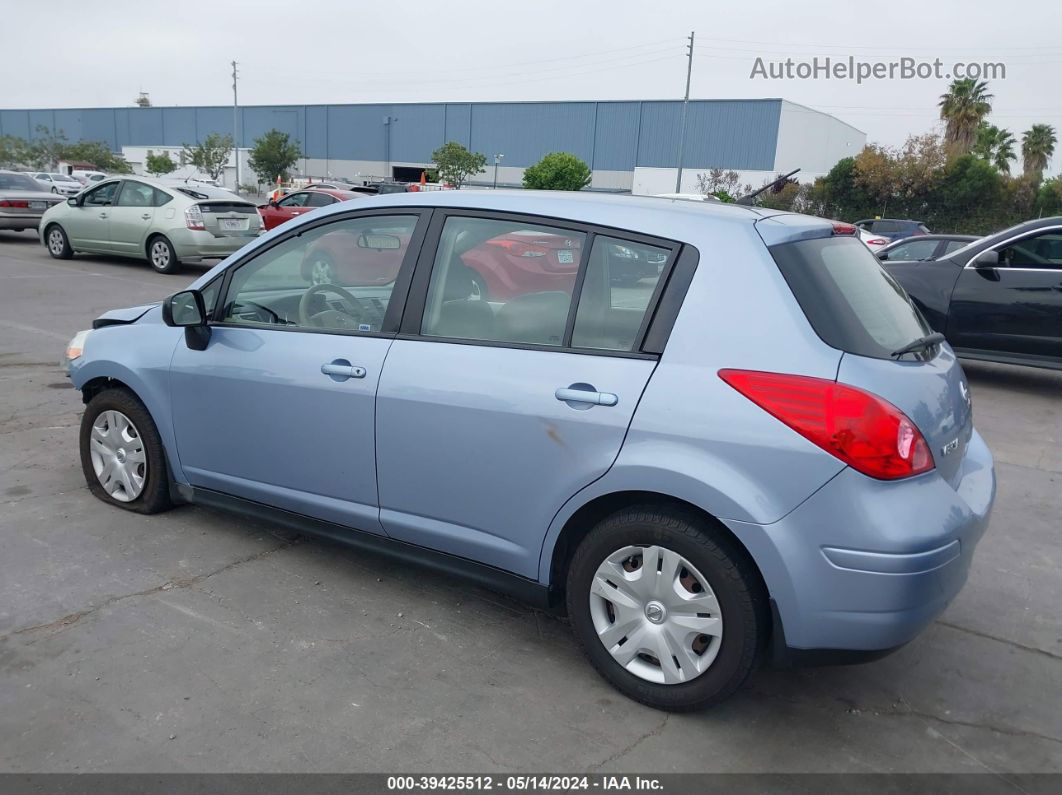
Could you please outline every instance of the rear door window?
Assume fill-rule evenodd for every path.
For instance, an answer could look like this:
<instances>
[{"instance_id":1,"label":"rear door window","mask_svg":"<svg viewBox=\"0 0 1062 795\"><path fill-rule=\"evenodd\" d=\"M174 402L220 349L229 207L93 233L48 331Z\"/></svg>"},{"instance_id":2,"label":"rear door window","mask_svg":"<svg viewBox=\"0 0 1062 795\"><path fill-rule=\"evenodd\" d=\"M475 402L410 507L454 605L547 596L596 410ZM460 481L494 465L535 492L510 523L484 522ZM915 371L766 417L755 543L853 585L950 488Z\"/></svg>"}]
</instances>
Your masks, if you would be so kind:
<instances>
[{"instance_id":1,"label":"rear door window","mask_svg":"<svg viewBox=\"0 0 1062 795\"><path fill-rule=\"evenodd\" d=\"M562 346L586 238L582 232L513 220L453 216L444 222L431 275L421 327L422 335L549 346Z\"/></svg>"},{"instance_id":2,"label":"rear door window","mask_svg":"<svg viewBox=\"0 0 1062 795\"><path fill-rule=\"evenodd\" d=\"M830 346L853 354L877 358L889 358L892 352L932 332L903 289L881 266L875 256L855 237L831 237L783 244L771 247L771 253L816 333Z\"/></svg>"},{"instance_id":3,"label":"rear door window","mask_svg":"<svg viewBox=\"0 0 1062 795\"><path fill-rule=\"evenodd\" d=\"M918 261L932 258L939 243L937 240L915 240L898 245L888 251L888 259L894 261Z\"/></svg>"},{"instance_id":4,"label":"rear door window","mask_svg":"<svg viewBox=\"0 0 1062 795\"><path fill-rule=\"evenodd\" d=\"M307 199L306 206L311 207L319 207L331 205L336 202L335 198L318 190L309 194Z\"/></svg>"},{"instance_id":5,"label":"rear door window","mask_svg":"<svg viewBox=\"0 0 1062 795\"><path fill-rule=\"evenodd\" d=\"M619 351L633 351L649 307L653 304L658 284L671 255L671 249L601 235L594 238L580 297L571 347Z\"/></svg>"}]
</instances>

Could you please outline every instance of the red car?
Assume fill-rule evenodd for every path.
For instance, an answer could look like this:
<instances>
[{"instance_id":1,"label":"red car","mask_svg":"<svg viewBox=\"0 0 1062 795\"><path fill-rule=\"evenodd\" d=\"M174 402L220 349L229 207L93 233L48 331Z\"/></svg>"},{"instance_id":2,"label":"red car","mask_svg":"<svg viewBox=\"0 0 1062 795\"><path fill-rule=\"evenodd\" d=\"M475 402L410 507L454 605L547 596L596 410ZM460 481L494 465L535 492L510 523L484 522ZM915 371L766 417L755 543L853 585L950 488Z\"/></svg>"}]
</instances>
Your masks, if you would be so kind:
<instances>
[{"instance_id":1,"label":"red car","mask_svg":"<svg viewBox=\"0 0 1062 795\"><path fill-rule=\"evenodd\" d=\"M515 296L531 292L555 291L572 292L581 256L581 238L528 231L521 231L501 235L483 242L461 255L462 262L470 269L472 281L482 298L506 301ZM302 268L303 276L314 283L331 282L351 286L386 285L395 279L409 242L409 234L395 234L380 228L375 234L363 235L360 241L351 232L337 231L324 235L307 251Z\"/></svg>"},{"instance_id":2,"label":"red car","mask_svg":"<svg viewBox=\"0 0 1062 795\"><path fill-rule=\"evenodd\" d=\"M270 230L297 216L317 208L353 199L365 198L366 194L357 192L317 188L310 190L301 190L290 194L278 200L258 206L265 230Z\"/></svg>"}]
</instances>

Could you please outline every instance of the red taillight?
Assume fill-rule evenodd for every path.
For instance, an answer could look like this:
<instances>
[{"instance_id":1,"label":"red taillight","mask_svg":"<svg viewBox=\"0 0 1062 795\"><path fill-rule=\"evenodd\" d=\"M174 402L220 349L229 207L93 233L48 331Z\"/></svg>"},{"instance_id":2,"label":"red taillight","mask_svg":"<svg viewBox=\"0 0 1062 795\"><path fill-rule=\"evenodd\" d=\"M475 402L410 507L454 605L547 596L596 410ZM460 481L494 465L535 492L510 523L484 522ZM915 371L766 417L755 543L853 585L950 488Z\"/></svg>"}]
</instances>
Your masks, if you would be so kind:
<instances>
[{"instance_id":1,"label":"red taillight","mask_svg":"<svg viewBox=\"0 0 1062 795\"><path fill-rule=\"evenodd\" d=\"M875 238L865 241L867 245L878 245L883 246L888 244L891 240L880 238Z\"/></svg>"},{"instance_id":2,"label":"red taillight","mask_svg":"<svg viewBox=\"0 0 1062 795\"><path fill-rule=\"evenodd\" d=\"M833 235L837 236L840 235L856 235L858 232L857 228L853 225L840 222L833 222Z\"/></svg>"},{"instance_id":3,"label":"red taillight","mask_svg":"<svg viewBox=\"0 0 1062 795\"><path fill-rule=\"evenodd\" d=\"M890 480L908 477L933 469L934 463L929 448L920 431L904 413L885 400L861 389L824 379L802 376L743 370L721 370L718 375L734 389L795 431L863 474L876 478Z\"/></svg>"},{"instance_id":4,"label":"red taillight","mask_svg":"<svg viewBox=\"0 0 1062 795\"><path fill-rule=\"evenodd\" d=\"M15 200L0 200L0 207L19 208L28 209L29 205L29 201Z\"/></svg>"},{"instance_id":5,"label":"red taillight","mask_svg":"<svg viewBox=\"0 0 1062 795\"><path fill-rule=\"evenodd\" d=\"M486 241L491 245L504 249L509 255L527 258L533 258L542 257L547 254L547 250L538 246L533 245L519 241L500 239Z\"/></svg>"}]
</instances>

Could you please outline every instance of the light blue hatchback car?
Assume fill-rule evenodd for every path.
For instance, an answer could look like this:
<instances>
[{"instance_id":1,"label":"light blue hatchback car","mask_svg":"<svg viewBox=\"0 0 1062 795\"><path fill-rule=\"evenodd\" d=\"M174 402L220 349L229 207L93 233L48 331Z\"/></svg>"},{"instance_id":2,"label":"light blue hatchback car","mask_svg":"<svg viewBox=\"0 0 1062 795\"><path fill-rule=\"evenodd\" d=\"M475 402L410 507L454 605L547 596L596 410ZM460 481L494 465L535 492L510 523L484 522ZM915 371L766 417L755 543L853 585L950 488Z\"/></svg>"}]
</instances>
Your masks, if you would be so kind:
<instances>
[{"instance_id":1,"label":"light blue hatchback car","mask_svg":"<svg viewBox=\"0 0 1062 795\"><path fill-rule=\"evenodd\" d=\"M537 604L564 609L592 664L620 691L654 707L684 711L716 703L738 688L759 661L783 664L871 660L913 639L961 589L994 500L993 457L973 426L969 391L957 358L848 226L796 214L680 200L560 193L455 191L383 196L317 210L254 241L164 303L108 312L70 343L68 373L87 404L80 435L81 461L92 493L115 506L150 514L184 501L219 506L466 576Z\"/></svg>"}]
</instances>

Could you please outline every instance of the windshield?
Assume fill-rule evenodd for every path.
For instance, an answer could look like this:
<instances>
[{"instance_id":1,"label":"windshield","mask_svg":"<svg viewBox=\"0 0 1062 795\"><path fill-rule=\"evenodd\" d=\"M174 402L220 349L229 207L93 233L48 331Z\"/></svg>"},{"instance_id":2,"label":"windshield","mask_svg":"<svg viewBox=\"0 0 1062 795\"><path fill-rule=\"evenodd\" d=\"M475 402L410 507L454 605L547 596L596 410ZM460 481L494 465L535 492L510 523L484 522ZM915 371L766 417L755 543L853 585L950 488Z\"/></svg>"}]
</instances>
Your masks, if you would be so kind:
<instances>
[{"instance_id":1,"label":"windshield","mask_svg":"<svg viewBox=\"0 0 1062 795\"><path fill-rule=\"evenodd\" d=\"M33 179L25 175L13 173L4 173L0 172L0 190L20 190L40 192L44 192L44 188Z\"/></svg>"},{"instance_id":2,"label":"windshield","mask_svg":"<svg viewBox=\"0 0 1062 795\"><path fill-rule=\"evenodd\" d=\"M877 358L889 358L892 352L930 333L930 329L903 289L881 266L872 253L856 237L831 237L783 244L770 248L773 257L817 334L830 346L853 354Z\"/></svg>"},{"instance_id":3,"label":"windshield","mask_svg":"<svg viewBox=\"0 0 1062 795\"><path fill-rule=\"evenodd\" d=\"M55 181L70 182L78 182L70 176L63 174L54 174L50 176L52 176Z\"/></svg>"}]
</instances>

